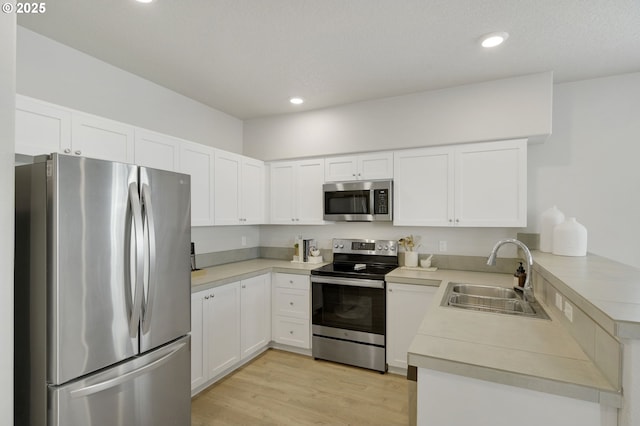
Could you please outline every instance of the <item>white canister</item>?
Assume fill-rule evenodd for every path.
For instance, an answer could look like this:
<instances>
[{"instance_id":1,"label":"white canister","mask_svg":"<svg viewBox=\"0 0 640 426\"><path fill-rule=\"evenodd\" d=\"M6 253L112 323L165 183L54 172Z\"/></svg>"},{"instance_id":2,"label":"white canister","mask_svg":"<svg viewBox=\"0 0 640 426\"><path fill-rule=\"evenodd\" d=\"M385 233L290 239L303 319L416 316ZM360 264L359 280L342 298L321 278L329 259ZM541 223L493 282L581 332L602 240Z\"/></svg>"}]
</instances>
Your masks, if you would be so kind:
<instances>
[{"instance_id":1,"label":"white canister","mask_svg":"<svg viewBox=\"0 0 640 426\"><path fill-rule=\"evenodd\" d=\"M417 267L418 263L418 252L411 252L407 251L406 253L405 251L405 266L410 267Z\"/></svg>"},{"instance_id":2,"label":"white canister","mask_svg":"<svg viewBox=\"0 0 640 426\"><path fill-rule=\"evenodd\" d=\"M540 251L551 253L553 249L553 234L555 226L564 222L565 218L564 214L555 206L554 206L542 212L540 225L541 227L539 247Z\"/></svg>"},{"instance_id":3,"label":"white canister","mask_svg":"<svg viewBox=\"0 0 640 426\"><path fill-rule=\"evenodd\" d=\"M572 256L585 256L587 251L587 231L585 227L577 221L575 217L571 217L562 223L555 226L553 233L553 249L552 253L555 255Z\"/></svg>"}]
</instances>

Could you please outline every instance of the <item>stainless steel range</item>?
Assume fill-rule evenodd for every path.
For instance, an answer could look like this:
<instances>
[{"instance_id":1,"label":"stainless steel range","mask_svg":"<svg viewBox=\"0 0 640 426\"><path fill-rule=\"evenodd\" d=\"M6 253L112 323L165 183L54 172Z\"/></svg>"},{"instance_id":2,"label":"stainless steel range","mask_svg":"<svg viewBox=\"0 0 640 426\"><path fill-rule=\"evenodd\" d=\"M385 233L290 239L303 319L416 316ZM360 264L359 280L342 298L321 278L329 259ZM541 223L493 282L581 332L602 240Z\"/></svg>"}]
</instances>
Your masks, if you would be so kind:
<instances>
[{"instance_id":1,"label":"stainless steel range","mask_svg":"<svg viewBox=\"0 0 640 426\"><path fill-rule=\"evenodd\" d=\"M397 241L387 240L333 239L333 263L311 271L312 297L312 353L314 358L334 361L384 372L387 370L386 359L386 284L384 278L386 274L398 266Z\"/></svg>"}]
</instances>

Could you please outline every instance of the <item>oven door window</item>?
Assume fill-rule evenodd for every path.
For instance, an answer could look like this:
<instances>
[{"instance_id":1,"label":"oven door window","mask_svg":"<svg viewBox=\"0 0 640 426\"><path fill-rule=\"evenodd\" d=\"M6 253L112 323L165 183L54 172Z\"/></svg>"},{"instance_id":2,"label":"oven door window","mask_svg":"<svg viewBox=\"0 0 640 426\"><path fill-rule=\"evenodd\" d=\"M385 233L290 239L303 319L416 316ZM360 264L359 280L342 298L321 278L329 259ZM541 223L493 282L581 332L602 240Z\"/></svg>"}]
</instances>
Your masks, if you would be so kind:
<instances>
[{"instance_id":1,"label":"oven door window","mask_svg":"<svg viewBox=\"0 0 640 426\"><path fill-rule=\"evenodd\" d=\"M336 328L385 335L385 327L386 293L384 289L328 284L313 283L313 311L312 320L313 324Z\"/></svg>"},{"instance_id":2,"label":"oven door window","mask_svg":"<svg viewBox=\"0 0 640 426\"><path fill-rule=\"evenodd\" d=\"M371 191L367 190L353 190L351 191L337 191L325 192L325 214L329 215L344 214L371 214L370 207L370 203Z\"/></svg>"}]
</instances>

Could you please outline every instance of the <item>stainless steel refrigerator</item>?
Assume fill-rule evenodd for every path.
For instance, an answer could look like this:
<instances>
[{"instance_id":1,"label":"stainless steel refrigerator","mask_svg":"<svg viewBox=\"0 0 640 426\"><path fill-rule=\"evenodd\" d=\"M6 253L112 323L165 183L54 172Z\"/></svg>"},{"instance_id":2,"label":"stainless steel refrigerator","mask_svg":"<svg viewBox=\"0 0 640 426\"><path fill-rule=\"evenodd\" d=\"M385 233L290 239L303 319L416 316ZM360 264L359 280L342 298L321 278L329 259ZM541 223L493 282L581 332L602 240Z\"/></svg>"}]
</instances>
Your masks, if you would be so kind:
<instances>
[{"instance_id":1,"label":"stainless steel refrigerator","mask_svg":"<svg viewBox=\"0 0 640 426\"><path fill-rule=\"evenodd\" d=\"M16 167L15 336L15 425L113 426L190 425L190 176L132 165L78 157L53 154L36 158L33 164Z\"/></svg>"}]
</instances>

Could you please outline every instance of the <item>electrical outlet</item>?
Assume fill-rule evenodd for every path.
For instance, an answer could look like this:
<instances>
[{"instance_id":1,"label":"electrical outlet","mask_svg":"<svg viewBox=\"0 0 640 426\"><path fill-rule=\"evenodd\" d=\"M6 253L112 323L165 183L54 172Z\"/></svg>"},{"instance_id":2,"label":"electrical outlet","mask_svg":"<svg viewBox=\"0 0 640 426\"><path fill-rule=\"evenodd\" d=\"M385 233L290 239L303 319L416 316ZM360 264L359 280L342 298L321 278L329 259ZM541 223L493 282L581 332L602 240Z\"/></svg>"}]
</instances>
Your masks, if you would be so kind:
<instances>
[{"instance_id":1,"label":"electrical outlet","mask_svg":"<svg viewBox=\"0 0 640 426\"><path fill-rule=\"evenodd\" d=\"M556 306L558 310L562 311L563 307L563 299L561 294L560 293L556 293L555 296L555 306Z\"/></svg>"},{"instance_id":2,"label":"electrical outlet","mask_svg":"<svg viewBox=\"0 0 640 426\"><path fill-rule=\"evenodd\" d=\"M447 250L447 241L439 241L439 251L442 252L446 252Z\"/></svg>"},{"instance_id":3,"label":"electrical outlet","mask_svg":"<svg viewBox=\"0 0 640 426\"><path fill-rule=\"evenodd\" d=\"M572 305L565 301L564 306L564 314L569 321L572 322L573 322L573 309Z\"/></svg>"},{"instance_id":4,"label":"electrical outlet","mask_svg":"<svg viewBox=\"0 0 640 426\"><path fill-rule=\"evenodd\" d=\"M242 246L246 246L247 244L247 240L246 236L242 236L241 239L241 244Z\"/></svg>"}]
</instances>

